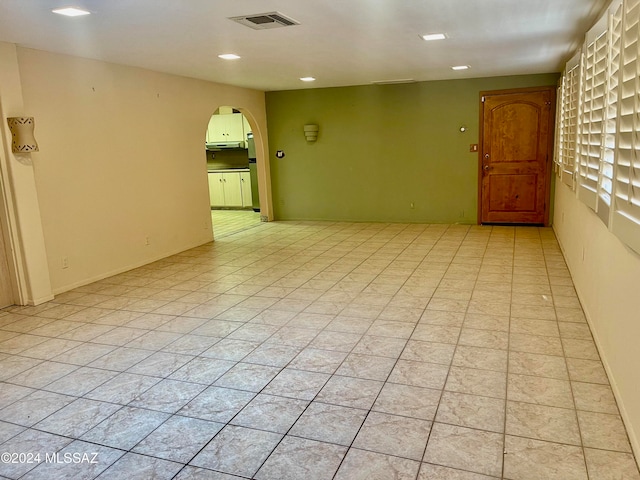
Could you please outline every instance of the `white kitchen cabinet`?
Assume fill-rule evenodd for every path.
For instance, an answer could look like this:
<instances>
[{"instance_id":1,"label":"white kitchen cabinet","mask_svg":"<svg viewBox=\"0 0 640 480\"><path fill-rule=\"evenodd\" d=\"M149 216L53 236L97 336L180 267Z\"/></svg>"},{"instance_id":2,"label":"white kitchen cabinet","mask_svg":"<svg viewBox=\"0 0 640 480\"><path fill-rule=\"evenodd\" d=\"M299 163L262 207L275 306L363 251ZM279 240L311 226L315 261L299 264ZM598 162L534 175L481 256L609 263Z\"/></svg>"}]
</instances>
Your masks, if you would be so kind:
<instances>
[{"instance_id":1,"label":"white kitchen cabinet","mask_svg":"<svg viewBox=\"0 0 640 480\"><path fill-rule=\"evenodd\" d=\"M210 120L207 131L207 143L222 143L246 141L246 138L244 130L244 116L240 113L234 113L230 114L221 114L213 115Z\"/></svg>"},{"instance_id":2,"label":"white kitchen cabinet","mask_svg":"<svg viewBox=\"0 0 640 480\"><path fill-rule=\"evenodd\" d=\"M224 188L222 180L222 173L208 173L209 186L209 190L210 204L212 207L219 206L224 206Z\"/></svg>"},{"instance_id":3,"label":"white kitchen cabinet","mask_svg":"<svg viewBox=\"0 0 640 480\"><path fill-rule=\"evenodd\" d=\"M230 172L226 173L208 173L209 183L210 203L212 207L243 207L242 194L242 188L240 174L239 172Z\"/></svg>"},{"instance_id":4,"label":"white kitchen cabinet","mask_svg":"<svg viewBox=\"0 0 640 480\"><path fill-rule=\"evenodd\" d=\"M242 207L252 207L252 200L251 183L250 172L241 172L240 176L242 195Z\"/></svg>"}]
</instances>

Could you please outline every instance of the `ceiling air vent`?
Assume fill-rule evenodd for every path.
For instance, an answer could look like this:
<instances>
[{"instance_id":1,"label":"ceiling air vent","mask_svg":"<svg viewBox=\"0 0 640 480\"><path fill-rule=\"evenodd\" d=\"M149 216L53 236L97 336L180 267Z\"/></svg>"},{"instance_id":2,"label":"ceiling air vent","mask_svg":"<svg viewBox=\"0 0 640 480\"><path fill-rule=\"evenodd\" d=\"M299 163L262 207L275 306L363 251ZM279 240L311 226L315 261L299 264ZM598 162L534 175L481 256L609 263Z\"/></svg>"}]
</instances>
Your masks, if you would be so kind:
<instances>
[{"instance_id":1,"label":"ceiling air vent","mask_svg":"<svg viewBox=\"0 0 640 480\"><path fill-rule=\"evenodd\" d=\"M299 23L292 19L278 12L271 12L260 14L248 15L236 17L231 17L230 19L244 25L257 30L268 29L290 26L299 25Z\"/></svg>"}]
</instances>

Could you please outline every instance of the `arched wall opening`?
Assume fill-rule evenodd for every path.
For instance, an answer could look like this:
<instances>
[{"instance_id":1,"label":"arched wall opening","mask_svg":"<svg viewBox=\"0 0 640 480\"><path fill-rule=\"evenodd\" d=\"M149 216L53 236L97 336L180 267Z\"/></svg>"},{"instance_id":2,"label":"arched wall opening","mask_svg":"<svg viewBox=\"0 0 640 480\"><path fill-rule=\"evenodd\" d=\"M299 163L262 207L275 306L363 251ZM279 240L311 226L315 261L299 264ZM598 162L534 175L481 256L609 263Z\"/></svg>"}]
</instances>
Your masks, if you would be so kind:
<instances>
[{"instance_id":1,"label":"arched wall opening","mask_svg":"<svg viewBox=\"0 0 640 480\"><path fill-rule=\"evenodd\" d=\"M255 226L259 223L273 220L269 168L265 133L261 130L257 121L247 108L225 105L221 105L213 111L206 128L205 137L209 198L212 215L212 225L215 237L243 230Z\"/></svg>"}]
</instances>

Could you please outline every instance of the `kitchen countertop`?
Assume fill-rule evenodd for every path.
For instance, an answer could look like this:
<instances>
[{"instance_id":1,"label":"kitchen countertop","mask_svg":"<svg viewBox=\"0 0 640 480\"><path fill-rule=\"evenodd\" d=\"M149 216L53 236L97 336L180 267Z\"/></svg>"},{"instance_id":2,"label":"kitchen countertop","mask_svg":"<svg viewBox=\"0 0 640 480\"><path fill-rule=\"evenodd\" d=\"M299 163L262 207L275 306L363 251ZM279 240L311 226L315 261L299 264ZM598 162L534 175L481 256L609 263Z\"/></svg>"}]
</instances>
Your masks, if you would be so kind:
<instances>
[{"instance_id":1,"label":"kitchen countertop","mask_svg":"<svg viewBox=\"0 0 640 480\"><path fill-rule=\"evenodd\" d=\"M249 168L232 168L228 169L212 169L208 170L208 173L221 173L242 172L250 172Z\"/></svg>"}]
</instances>

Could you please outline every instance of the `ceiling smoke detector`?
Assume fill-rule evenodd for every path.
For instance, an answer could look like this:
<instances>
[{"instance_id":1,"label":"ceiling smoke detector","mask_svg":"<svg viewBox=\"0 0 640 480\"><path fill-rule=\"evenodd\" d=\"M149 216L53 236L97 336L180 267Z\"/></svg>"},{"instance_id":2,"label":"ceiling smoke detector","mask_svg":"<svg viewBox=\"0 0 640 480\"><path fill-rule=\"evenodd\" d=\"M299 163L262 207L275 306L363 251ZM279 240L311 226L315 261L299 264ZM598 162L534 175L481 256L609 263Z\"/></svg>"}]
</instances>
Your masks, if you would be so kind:
<instances>
[{"instance_id":1,"label":"ceiling smoke detector","mask_svg":"<svg viewBox=\"0 0 640 480\"><path fill-rule=\"evenodd\" d=\"M257 30L270 29L298 25L300 23L278 12L272 12L268 13L249 15L234 17L230 17L229 19L241 24Z\"/></svg>"}]
</instances>

